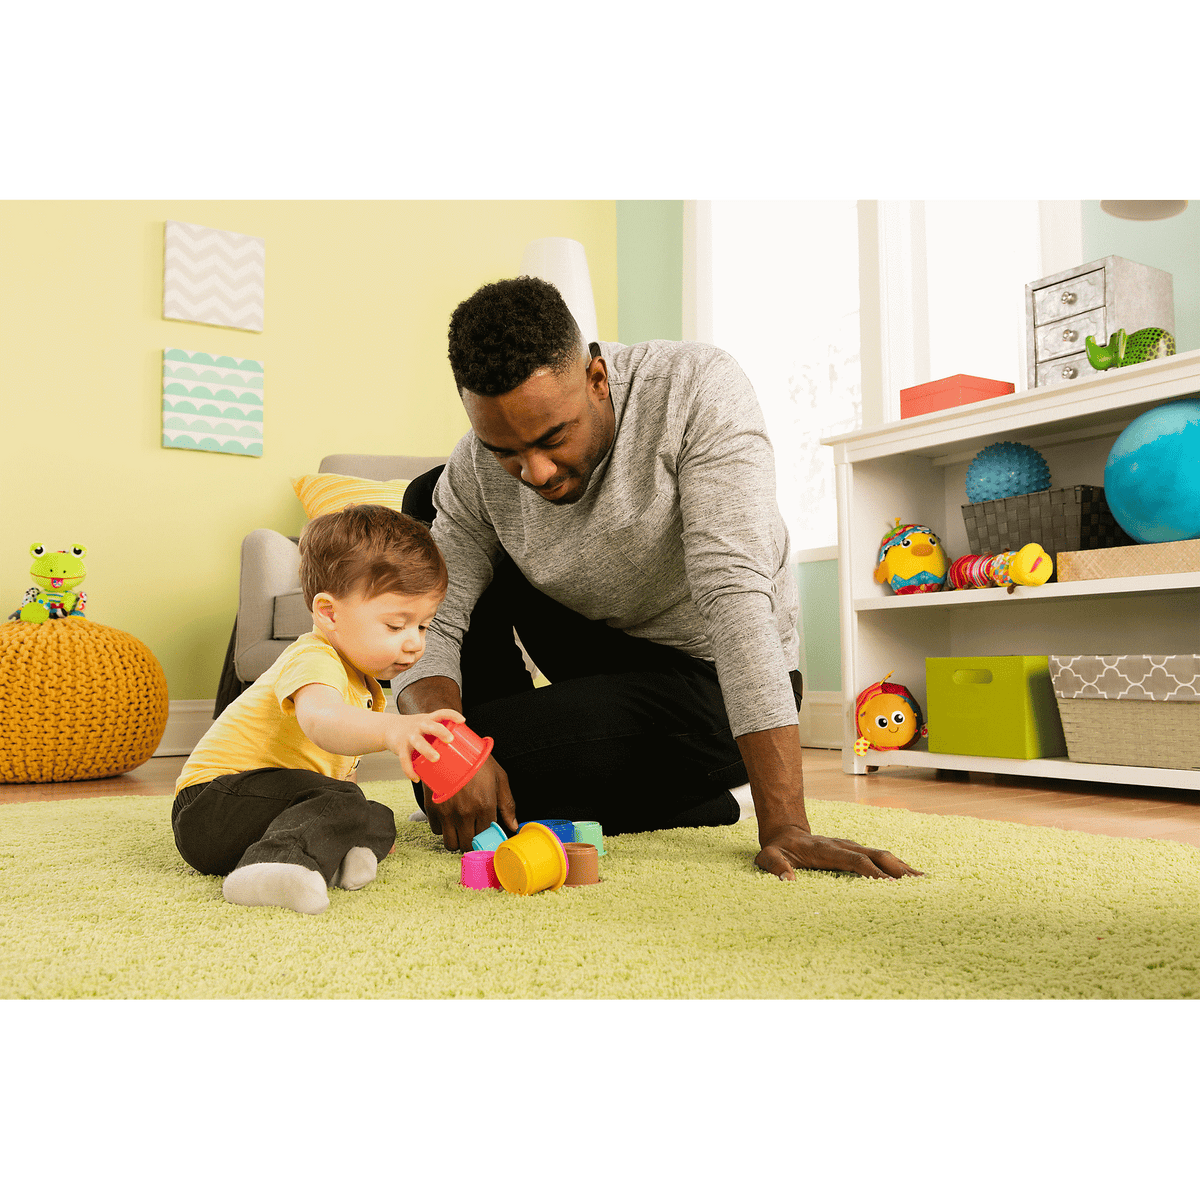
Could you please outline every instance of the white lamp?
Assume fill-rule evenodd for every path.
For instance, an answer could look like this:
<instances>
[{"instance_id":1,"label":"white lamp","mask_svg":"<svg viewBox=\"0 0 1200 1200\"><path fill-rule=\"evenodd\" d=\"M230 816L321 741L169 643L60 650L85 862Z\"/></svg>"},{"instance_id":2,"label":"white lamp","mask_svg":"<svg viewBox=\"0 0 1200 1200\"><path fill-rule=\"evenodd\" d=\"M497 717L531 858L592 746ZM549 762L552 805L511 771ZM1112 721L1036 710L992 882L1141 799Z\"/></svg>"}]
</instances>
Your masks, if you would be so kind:
<instances>
[{"instance_id":1,"label":"white lamp","mask_svg":"<svg viewBox=\"0 0 1200 1200\"><path fill-rule=\"evenodd\" d=\"M1100 200L1101 210L1114 217L1140 221L1161 219L1171 217L1183 212L1188 204L1188 200Z\"/></svg>"},{"instance_id":2,"label":"white lamp","mask_svg":"<svg viewBox=\"0 0 1200 1200\"><path fill-rule=\"evenodd\" d=\"M595 306L585 248L580 242L566 238L542 238L529 242L523 253L519 274L539 277L553 284L559 291L578 325L585 342L599 341Z\"/></svg>"}]
</instances>

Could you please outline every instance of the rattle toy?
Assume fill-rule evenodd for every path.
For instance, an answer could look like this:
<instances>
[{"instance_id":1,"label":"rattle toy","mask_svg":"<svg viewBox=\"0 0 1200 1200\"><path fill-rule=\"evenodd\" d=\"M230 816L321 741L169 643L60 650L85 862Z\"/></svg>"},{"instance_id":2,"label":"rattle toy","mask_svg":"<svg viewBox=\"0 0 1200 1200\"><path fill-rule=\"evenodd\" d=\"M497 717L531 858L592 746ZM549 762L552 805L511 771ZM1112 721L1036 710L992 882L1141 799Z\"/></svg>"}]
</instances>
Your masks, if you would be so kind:
<instances>
[{"instance_id":1,"label":"rattle toy","mask_svg":"<svg viewBox=\"0 0 1200 1200\"><path fill-rule=\"evenodd\" d=\"M891 528L880 544L874 578L877 583L887 583L897 595L938 591L944 587L948 568L946 556L939 539L927 525L905 524L896 517Z\"/></svg>"},{"instance_id":2,"label":"rattle toy","mask_svg":"<svg viewBox=\"0 0 1200 1200\"><path fill-rule=\"evenodd\" d=\"M955 560L949 570L950 587L959 590L992 586L1006 587L1010 595L1017 585L1038 586L1046 583L1053 571L1053 558L1038 543L1029 543L1017 551L1004 551L995 555L965 555Z\"/></svg>"},{"instance_id":3,"label":"rattle toy","mask_svg":"<svg viewBox=\"0 0 1200 1200\"><path fill-rule=\"evenodd\" d=\"M77 590L87 574L83 561L87 552L84 546L75 543L69 550L50 552L40 542L30 545L30 553L34 561L29 571L35 585L26 591L21 608L10 615L10 620L19 620L31 623L43 623L48 620L75 617L83 618L86 606L86 593Z\"/></svg>"},{"instance_id":4,"label":"rattle toy","mask_svg":"<svg viewBox=\"0 0 1200 1200\"><path fill-rule=\"evenodd\" d=\"M903 685L887 683L893 672L889 672L882 680L867 687L857 697L855 714L856 728L859 734L854 746L855 755L864 756L869 748L881 750L905 749L928 733L918 704L910 692Z\"/></svg>"}]
</instances>

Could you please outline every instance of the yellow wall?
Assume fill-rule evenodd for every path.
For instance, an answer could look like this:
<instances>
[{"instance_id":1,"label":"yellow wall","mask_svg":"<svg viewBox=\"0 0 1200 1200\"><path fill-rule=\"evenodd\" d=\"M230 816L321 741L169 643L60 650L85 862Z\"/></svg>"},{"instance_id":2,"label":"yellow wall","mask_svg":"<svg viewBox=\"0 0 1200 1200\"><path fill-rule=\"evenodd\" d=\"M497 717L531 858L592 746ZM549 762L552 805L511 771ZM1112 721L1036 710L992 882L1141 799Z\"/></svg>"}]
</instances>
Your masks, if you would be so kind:
<instances>
[{"instance_id":1,"label":"yellow wall","mask_svg":"<svg viewBox=\"0 0 1200 1200\"><path fill-rule=\"evenodd\" d=\"M468 427L446 360L446 329L453 306L486 281L516 274L524 245L534 237L567 236L582 242L588 253L601 339L617 338L616 208L613 201L65 201L0 203L0 355L4 421L0 484L0 618L15 610L30 583L28 545L39 540L56 549L76 541L88 546L88 616L143 639L164 666L172 700L213 698L236 607L240 541L257 526L298 534L304 517L288 480L312 470L327 453L446 454ZM161 355L167 346L260 359L265 367L263 458L161 448ZM163 235L167 218L266 238L265 323L260 334L161 319Z\"/></svg>"}]
</instances>

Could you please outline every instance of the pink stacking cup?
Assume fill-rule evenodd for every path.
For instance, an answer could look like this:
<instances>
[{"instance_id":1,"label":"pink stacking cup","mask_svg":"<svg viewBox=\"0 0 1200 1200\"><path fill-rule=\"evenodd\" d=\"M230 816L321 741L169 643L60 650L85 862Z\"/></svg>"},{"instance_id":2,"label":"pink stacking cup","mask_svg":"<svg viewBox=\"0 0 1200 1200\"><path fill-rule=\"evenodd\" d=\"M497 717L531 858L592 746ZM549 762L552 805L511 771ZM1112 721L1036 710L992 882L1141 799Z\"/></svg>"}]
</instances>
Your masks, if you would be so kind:
<instances>
[{"instance_id":1,"label":"pink stacking cup","mask_svg":"<svg viewBox=\"0 0 1200 1200\"><path fill-rule=\"evenodd\" d=\"M494 743L492 737L480 738L464 724L442 721L454 736L454 740L448 743L435 739L430 739L440 756L436 762L419 753L414 753L412 761L414 769L421 780L430 786L434 803L440 803L451 797L469 781L487 759Z\"/></svg>"},{"instance_id":2,"label":"pink stacking cup","mask_svg":"<svg viewBox=\"0 0 1200 1200\"><path fill-rule=\"evenodd\" d=\"M501 885L494 870L494 851L469 851L463 855L461 862L461 874L460 881L462 886L478 890L484 890L490 888L500 889Z\"/></svg>"}]
</instances>

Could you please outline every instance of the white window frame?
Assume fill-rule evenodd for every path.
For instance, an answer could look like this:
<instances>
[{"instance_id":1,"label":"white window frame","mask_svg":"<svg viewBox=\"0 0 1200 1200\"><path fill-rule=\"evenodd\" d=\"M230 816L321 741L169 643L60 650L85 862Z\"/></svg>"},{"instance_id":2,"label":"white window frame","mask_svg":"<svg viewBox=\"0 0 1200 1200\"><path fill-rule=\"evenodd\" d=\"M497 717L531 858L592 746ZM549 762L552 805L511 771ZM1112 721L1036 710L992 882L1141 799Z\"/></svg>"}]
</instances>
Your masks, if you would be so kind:
<instances>
[{"instance_id":1,"label":"white window frame","mask_svg":"<svg viewBox=\"0 0 1200 1200\"><path fill-rule=\"evenodd\" d=\"M930 347L924 200L859 201L860 305L863 425L899 421L899 390L929 378ZM684 340L712 343L713 317L712 286L712 232L711 201L684 201L683 239L682 330ZM1042 200L1039 206L1041 276L1048 275L1082 263L1082 200Z\"/></svg>"}]
</instances>

